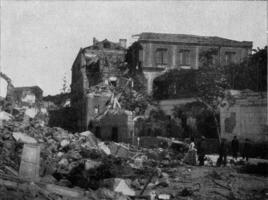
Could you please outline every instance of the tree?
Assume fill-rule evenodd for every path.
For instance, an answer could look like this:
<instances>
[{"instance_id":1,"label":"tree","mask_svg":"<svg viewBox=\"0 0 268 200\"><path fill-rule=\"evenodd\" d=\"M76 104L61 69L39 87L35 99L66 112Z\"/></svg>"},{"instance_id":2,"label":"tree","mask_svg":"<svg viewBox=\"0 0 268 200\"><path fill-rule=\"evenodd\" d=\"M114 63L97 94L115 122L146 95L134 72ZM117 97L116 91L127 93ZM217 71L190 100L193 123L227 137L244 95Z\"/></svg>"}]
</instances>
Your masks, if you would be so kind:
<instances>
[{"instance_id":1,"label":"tree","mask_svg":"<svg viewBox=\"0 0 268 200\"><path fill-rule=\"evenodd\" d=\"M230 88L228 81L224 72L224 68L219 65L219 63L215 63L214 56L218 55L217 49L210 48L206 51L202 52L199 56L199 68L196 70L173 70L167 73L163 76L157 79L160 82L161 78L163 83L159 83L157 85L162 85L166 87L165 89L163 88L157 90L167 91L171 84L175 84L173 83L176 82L176 96L174 93L170 93L166 96L171 97L179 97L180 93L186 94L190 97L194 98L205 106L208 112L212 114L214 120L217 128L217 134L220 139L220 135L219 118L218 120L219 112L219 106L224 96L225 90ZM163 96L161 93L159 96Z\"/></svg>"},{"instance_id":2,"label":"tree","mask_svg":"<svg viewBox=\"0 0 268 200\"><path fill-rule=\"evenodd\" d=\"M62 86L61 93L65 93L70 92L70 90L67 80L66 73L65 73L63 78L63 82Z\"/></svg>"},{"instance_id":3,"label":"tree","mask_svg":"<svg viewBox=\"0 0 268 200\"><path fill-rule=\"evenodd\" d=\"M165 99L170 99L185 98L192 97L195 95L196 91L196 83L195 81L197 73L197 70L191 69L182 69L180 70L174 69L168 71L162 75L156 78L155 79L153 83L153 95L154 99L158 100Z\"/></svg>"},{"instance_id":4,"label":"tree","mask_svg":"<svg viewBox=\"0 0 268 200\"><path fill-rule=\"evenodd\" d=\"M207 138L218 138L217 127L214 119L213 114L210 110L208 110L206 105L203 103L199 101L193 101L195 102L190 102L185 104L181 106L174 106L173 111L173 113L174 117L182 119L181 120L181 125L184 131L184 136L189 136L187 132L188 131L189 131L189 128L187 124L187 113L190 113L192 117L196 119L196 127L197 132L196 133L193 129L190 134L193 136L197 136L197 137L201 136L201 135L206 137Z\"/></svg>"},{"instance_id":5,"label":"tree","mask_svg":"<svg viewBox=\"0 0 268 200\"><path fill-rule=\"evenodd\" d=\"M217 117L219 112L219 106L223 98L224 98L225 90L230 88L227 78L224 72L224 68L218 64L213 63L213 56L217 54L217 51L214 49L210 49L200 54L200 62L199 69L197 73L196 82L197 82L196 87L197 87L196 100L202 102L207 107L208 111L212 113L217 129L218 138L220 139L220 125L219 121Z\"/></svg>"},{"instance_id":6,"label":"tree","mask_svg":"<svg viewBox=\"0 0 268 200\"><path fill-rule=\"evenodd\" d=\"M213 55L216 55L217 51L212 49L209 50L200 55L200 68L197 74L197 99L207 105L208 109L214 113L214 119L217 124L218 129L217 131L220 137L219 130L219 125L217 117L218 109L222 99L224 96L224 91L231 88L240 90L245 89L250 89L254 91L267 91L267 46L261 49L254 50L254 53L247 58L245 58L243 62L236 64L232 64L225 66L221 66L213 63Z\"/></svg>"},{"instance_id":7,"label":"tree","mask_svg":"<svg viewBox=\"0 0 268 200\"><path fill-rule=\"evenodd\" d=\"M260 91L266 91L267 89L267 46L262 49L258 48L257 50L253 50L254 53L240 63L238 64L232 64L225 66L224 67L224 72L230 85L232 89L242 90L245 89L249 89L257 92Z\"/></svg>"}]
</instances>

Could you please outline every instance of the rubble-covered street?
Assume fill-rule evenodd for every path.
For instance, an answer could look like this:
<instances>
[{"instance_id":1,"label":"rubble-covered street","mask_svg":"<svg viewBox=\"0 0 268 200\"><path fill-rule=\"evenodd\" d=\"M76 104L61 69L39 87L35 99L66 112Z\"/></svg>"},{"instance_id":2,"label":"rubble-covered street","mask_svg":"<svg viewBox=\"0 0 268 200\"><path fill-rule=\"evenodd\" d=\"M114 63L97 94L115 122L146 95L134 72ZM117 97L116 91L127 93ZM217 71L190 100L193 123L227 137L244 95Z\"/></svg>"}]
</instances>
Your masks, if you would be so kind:
<instances>
[{"instance_id":1,"label":"rubble-covered street","mask_svg":"<svg viewBox=\"0 0 268 200\"><path fill-rule=\"evenodd\" d=\"M146 149L120 143L108 142L103 142L98 139L89 131L72 134L60 128L51 128L44 125L38 117L30 120L23 110L18 110L17 115L11 115L3 111L1 113L1 155L0 171L1 199L115 199L221 199L267 199L267 164L263 169L264 174L258 175L243 173L242 169L246 166L243 162L229 165L225 167L216 167L212 160L205 163L206 166L192 166L184 164L181 159L178 159L177 153L183 153L170 148L166 149ZM24 177L19 174L33 163L25 162L21 165L23 145L28 144L40 144L40 163L36 159L35 168L40 164L39 176L38 181L33 182L33 177Z\"/></svg>"}]
</instances>

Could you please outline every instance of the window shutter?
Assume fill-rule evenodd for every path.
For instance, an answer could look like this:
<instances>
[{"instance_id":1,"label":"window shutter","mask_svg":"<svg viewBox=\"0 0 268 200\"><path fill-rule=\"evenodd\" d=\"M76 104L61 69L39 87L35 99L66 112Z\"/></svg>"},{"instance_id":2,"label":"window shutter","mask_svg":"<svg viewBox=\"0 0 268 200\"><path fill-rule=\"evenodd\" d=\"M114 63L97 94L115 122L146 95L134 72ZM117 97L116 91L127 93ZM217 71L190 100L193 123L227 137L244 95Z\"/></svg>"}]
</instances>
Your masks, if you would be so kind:
<instances>
[{"instance_id":1,"label":"window shutter","mask_svg":"<svg viewBox=\"0 0 268 200\"><path fill-rule=\"evenodd\" d=\"M163 53L162 57L163 55L163 63L161 64L167 64L168 62L167 50L162 50L162 55Z\"/></svg>"},{"instance_id":2,"label":"window shutter","mask_svg":"<svg viewBox=\"0 0 268 200\"><path fill-rule=\"evenodd\" d=\"M156 52L156 64L161 64L161 53L158 49Z\"/></svg>"},{"instance_id":3,"label":"window shutter","mask_svg":"<svg viewBox=\"0 0 268 200\"><path fill-rule=\"evenodd\" d=\"M168 62L167 49L157 49L155 55L156 60L156 64L163 65L163 64L167 64Z\"/></svg>"},{"instance_id":4,"label":"window shutter","mask_svg":"<svg viewBox=\"0 0 268 200\"><path fill-rule=\"evenodd\" d=\"M224 64L230 64L234 62L235 60L234 61L235 53L235 52L226 52L225 55L225 59L226 63Z\"/></svg>"},{"instance_id":5,"label":"window shutter","mask_svg":"<svg viewBox=\"0 0 268 200\"><path fill-rule=\"evenodd\" d=\"M190 65L190 51L185 51L185 63L186 65Z\"/></svg>"},{"instance_id":6,"label":"window shutter","mask_svg":"<svg viewBox=\"0 0 268 200\"><path fill-rule=\"evenodd\" d=\"M179 53L179 64L182 65L183 63L183 52L181 50Z\"/></svg>"},{"instance_id":7,"label":"window shutter","mask_svg":"<svg viewBox=\"0 0 268 200\"><path fill-rule=\"evenodd\" d=\"M139 56L137 57L139 57L139 61L141 61L142 63L143 59L143 50L139 50L138 52Z\"/></svg>"}]
</instances>

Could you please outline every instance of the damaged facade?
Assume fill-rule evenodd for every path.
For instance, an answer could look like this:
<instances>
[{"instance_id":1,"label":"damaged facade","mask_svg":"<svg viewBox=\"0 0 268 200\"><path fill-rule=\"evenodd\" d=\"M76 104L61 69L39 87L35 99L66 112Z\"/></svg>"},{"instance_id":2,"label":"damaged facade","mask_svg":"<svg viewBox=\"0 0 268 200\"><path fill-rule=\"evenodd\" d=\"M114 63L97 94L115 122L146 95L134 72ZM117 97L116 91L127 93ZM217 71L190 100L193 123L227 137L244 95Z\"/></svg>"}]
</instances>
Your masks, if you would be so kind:
<instances>
[{"instance_id":1,"label":"damaged facade","mask_svg":"<svg viewBox=\"0 0 268 200\"><path fill-rule=\"evenodd\" d=\"M133 68L137 68L142 70L147 80L146 84L148 93L151 94L153 90L154 79L163 74L164 71L170 69L198 69L200 62L200 54L210 49L214 49L218 54L214 56L213 61L215 64L226 65L232 63L239 63L251 53L252 47L252 42L246 41L236 41L214 36L209 37L192 35L177 34L150 33L147 32L136 35L138 39L132 46L131 51Z\"/></svg>"},{"instance_id":2,"label":"damaged facade","mask_svg":"<svg viewBox=\"0 0 268 200\"><path fill-rule=\"evenodd\" d=\"M43 90L38 86L18 87L14 87L11 80L8 76L1 72L0 73L0 78L4 79L7 83L6 93L6 97L2 100L1 98L0 105L0 110L2 109L7 112L9 113L13 113L13 110L15 106L37 107L35 108L37 109L41 104L41 103L43 96Z\"/></svg>"},{"instance_id":3,"label":"damaged facade","mask_svg":"<svg viewBox=\"0 0 268 200\"><path fill-rule=\"evenodd\" d=\"M178 34L142 33L138 35L138 40L131 45L127 51L126 46L126 40L120 39L117 44L108 40L99 41L93 38L93 45L80 50L72 66L71 102L71 106L75 111L75 116L79 130L93 130L100 137L117 141L121 132L119 126L102 125L110 128L108 131L98 125L101 123L95 123L96 119L105 113L116 96L114 88L120 85L124 85L128 82L124 75L132 71L138 72L140 77L145 78L142 83L145 87L148 94L152 94L153 88L161 83L161 77L170 69L197 69L201 66L200 61L202 54L207 51L212 50L216 52L213 56L213 63L221 66L240 62L250 54L252 49L252 42L245 41L241 42L218 37L209 37ZM188 91L190 86L179 84L175 81L171 81L175 88L172 92L176 91L176 96L172 95L171 99L161 94L162 99L158 99L158 104L165 114L172 115L172 111L175 105L180 105L195 101ZM122 124L128 124L127 119L132 117L123 117L118 121L126 121ZM127 137L131 137L132 127L125 133ZM187 72L180 75L186 79L190 79L194 77L187 77ZM171 91L169 85L164 92L168 93Z\"/></svg>"},{"instance_id":4,"label":"damaged facade","mask_svg":"<svg viewBox=\"0 0 268 200\"><path fill-rule=\"evenodd\" d=\"M122 75L125 71L126 40L121 38L117 44L106 39L100 42L93 38L93 45L80 50L73 64L72 69L71 99L71 105L75 110L77 121L77 125L80 130L91 129L94 127L100 136L107 137L107 133L103 135L101 128L97 122L93 123L94 120L104 114L109 107L110 103L116 103L113 89L119 85L125 85L127 82L126 78L123 78ZM109 128L109 132L113 135L120 135L121 129L125 124L123 125L114 126ZM125 111L121 117L124 122L125 119ZM112 136L117 140L121 136ZM100 124L105 126L106 133L108 125Z\"/></svg>"},{"instance_id":5,"label":"damaged facade","mask_svg":"<svg viewBox=\"0 0 268 200\"><path fill-rule=\"evenodd\" d=\"M268 140L267 130L265 130L267 118L267 102L266 93L261 93L249 91L238 91L232 90L229 91L226 99L225 99L222 107L220 107L220 117L221 133L222 137L230 141L236 136L241 140L249 139L255 142L263 142Z\"/></svg>"}]
</instances>

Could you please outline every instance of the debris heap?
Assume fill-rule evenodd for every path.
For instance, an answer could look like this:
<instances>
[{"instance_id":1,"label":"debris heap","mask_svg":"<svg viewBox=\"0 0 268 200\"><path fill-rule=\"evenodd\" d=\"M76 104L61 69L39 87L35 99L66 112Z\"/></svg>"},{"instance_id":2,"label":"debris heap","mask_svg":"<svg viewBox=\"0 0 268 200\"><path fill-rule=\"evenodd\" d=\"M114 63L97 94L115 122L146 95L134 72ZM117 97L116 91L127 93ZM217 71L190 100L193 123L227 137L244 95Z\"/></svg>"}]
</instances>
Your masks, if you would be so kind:
<instances>
[{"instance_id":1,"label":"debris heap","mask_svg":"<svg viewBox=\"0 0 268 200\"><path fill-rule=\"evenodd\" d=\"M184 143L160 137L159 140L166 141L168 148L159 148L149 149L132 146L127 144L101 141L89 131L78 133L71 133L61 128L45 126L38 114L33 118L28 117L23 110L19 110L12 115L1 110L0 115L0 199L41 199L47 200L70 199L90 199L94 200L103 199L117 200L136 199L264 199L266 194L264 179L250 175L241 175L231 168L225 168L201 167L185 165L181 161L187 148ZM25 150L25 146L34 144L40 146L39 180L29 180L21 175L22 162ZM254 181L254 185L244 184L249 180ZM238 188L242 184L246 188ZM32 151L29 155L33 155Z\"/></svg>"}]
</instances>

